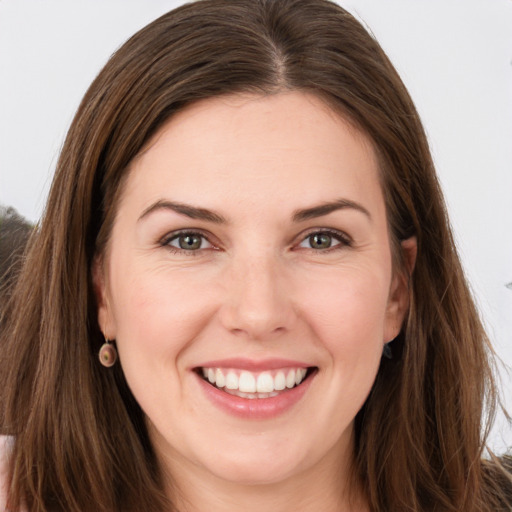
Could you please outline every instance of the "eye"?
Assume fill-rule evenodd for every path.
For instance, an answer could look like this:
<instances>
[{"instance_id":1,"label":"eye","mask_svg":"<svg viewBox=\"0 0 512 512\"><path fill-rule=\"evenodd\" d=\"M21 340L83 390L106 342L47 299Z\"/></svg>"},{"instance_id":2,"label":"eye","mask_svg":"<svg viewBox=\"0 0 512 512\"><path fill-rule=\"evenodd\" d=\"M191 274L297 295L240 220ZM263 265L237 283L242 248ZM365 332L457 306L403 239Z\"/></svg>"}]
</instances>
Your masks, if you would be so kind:
<instances>
[{"instance_id":1,"label":"eye","mask_svg":"<svg viewBox=\"0 0 512 512\"><path fill-rule=\"evenodd\" d=\"M310 232L309 234L299 245L299 247L319 251L324 251L350 245L350 240L347 236L340 232L328 230Z\"/></svg>"},{"instance_id":2,"label":"eye","mask_svg":"<svg viewBox=\"0 0 512 512\"><path fill-rule=\"evenodd\" d=\"M199 250L212 248L213 246L204 235L196 232L179 232L171 235L162 240L162 244L178 252L182 251L187 252L194 252Z\"/></svg>"}]
</instances>

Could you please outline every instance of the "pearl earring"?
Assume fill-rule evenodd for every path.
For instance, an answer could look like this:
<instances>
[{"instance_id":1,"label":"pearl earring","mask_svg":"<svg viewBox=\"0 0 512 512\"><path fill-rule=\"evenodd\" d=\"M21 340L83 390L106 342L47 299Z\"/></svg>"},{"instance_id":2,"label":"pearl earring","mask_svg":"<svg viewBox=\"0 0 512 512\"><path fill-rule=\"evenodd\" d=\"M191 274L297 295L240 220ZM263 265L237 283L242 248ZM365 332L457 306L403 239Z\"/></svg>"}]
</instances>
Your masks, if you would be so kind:
<instances>
[{"instance_id":1,"label":"pearl earring","mask_svg":"<svg viewBox=\"0 0 512 512\"><path fill-rule=\"evenodd\" d=\"M108 368L113 366L117 360L117 352L115 346L105 337L105 343L101 347L99 353L99 358L100 362L103 366Z\"/></svg>"}]
</instances>

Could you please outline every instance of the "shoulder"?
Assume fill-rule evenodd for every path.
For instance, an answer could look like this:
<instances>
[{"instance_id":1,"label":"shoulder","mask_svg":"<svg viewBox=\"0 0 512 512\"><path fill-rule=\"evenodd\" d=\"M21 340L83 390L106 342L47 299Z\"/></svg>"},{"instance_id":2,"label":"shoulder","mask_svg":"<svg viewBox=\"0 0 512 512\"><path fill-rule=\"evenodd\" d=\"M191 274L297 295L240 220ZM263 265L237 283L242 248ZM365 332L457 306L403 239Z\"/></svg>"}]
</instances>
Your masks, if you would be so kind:
<instances>
[{"instance_id":1,"label":"shoulder","mask_svg":"<svg viewBox=\"0 0 512 512\"><path fill-rule=\"evenodd\" d=\"M8 467L9 456L13 442L13 438L9 436L0 436L0 511L6 510L7 490L7 480L9 468Z\"/></svg>"}]
</instances>

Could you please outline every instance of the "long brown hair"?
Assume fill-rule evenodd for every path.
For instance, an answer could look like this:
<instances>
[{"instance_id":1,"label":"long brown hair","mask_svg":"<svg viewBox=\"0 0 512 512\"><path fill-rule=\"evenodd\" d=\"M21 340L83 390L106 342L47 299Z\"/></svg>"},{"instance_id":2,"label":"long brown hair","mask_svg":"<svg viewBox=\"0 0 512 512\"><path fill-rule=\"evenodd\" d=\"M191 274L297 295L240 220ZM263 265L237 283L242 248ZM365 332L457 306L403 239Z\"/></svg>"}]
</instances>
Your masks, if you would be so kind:
<instances>
[{"instance_id":1,"label":"long brown hair","mask_svg":"<svg viewBox=\"0 0 512 512\"><path fill-rule=\"evenodd\" d=\"M97 354L102 341L90 273L93 259L104 250L116 212L116 203L130 162L169 117L194 101L219 95L246 92L269 95L288 89L314 93L370 137L379 156L390 231L396 252L401 241L415 234L419 247L415 270L410 281L410 310L406 324L392 346L394 359L383 358L374 387L356 421L356 477L361 481L373 511L505 511L504 482L509 481L498 465L492 466L492 479L482 456L488 424L482 419L487 411L492 420L496 399L489 345L463 275L423 128L407 91L380 46L349 13L327 0L207 0L183 6L161 17L137 33L115 53L88 90L75 116L62 151L44 215L2 324L0 376L2 430L15 436L11 462L10 505L15 509L23 500L30 511L70 511L171 510L140 409L128 388L119 365L109 371L99 364Z\"/></svg>"}]
</instances>

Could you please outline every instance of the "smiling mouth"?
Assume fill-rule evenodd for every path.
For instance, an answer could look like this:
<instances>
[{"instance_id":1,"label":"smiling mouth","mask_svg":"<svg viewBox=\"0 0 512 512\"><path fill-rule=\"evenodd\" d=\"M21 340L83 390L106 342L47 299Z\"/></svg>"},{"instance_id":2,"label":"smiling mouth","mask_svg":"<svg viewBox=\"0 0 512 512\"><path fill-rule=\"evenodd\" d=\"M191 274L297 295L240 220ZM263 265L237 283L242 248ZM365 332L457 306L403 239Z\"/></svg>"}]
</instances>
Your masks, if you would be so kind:
<instances>
[{"instance_id":1,"label":"smiling mouth","mask_svg":"<svg viewBox=\"0 0 512 512\"><path fill-rule=\"evenodd\" d=\"M272 398L278 396L299 386L307 379L308 379L317 368L313 367L303 368L304 367L278 369L260 372L253 372L245 370L213 367L200 367L195 370L200 377L214 387L229 394L243 398L254 399Z\"/></svg>"}]
</instances>

